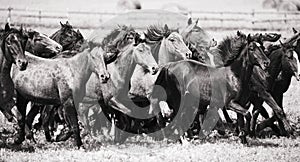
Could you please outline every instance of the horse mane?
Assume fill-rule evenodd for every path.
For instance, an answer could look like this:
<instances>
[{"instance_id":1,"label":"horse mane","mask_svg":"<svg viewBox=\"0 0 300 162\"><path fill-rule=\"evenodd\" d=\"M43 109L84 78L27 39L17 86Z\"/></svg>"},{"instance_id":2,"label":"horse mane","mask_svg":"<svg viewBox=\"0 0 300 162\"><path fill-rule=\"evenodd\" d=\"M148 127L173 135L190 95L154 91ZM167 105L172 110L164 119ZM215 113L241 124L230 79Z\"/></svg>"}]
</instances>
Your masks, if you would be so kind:
<instances>
[{"instance_id":1,"label":"horse mane","mask_svg":"<svg viewBox=\"0 0 300 162\"><path fill-rule=\"evenodd\" d=\"M118 28L113 29L102 41L100 45L105 51L105 62L108 64L115 61L117 59L121 49L129 43L126 40L127 33L131 32L135 32L134 28L130 26L122 25L121 27L119 24ZM125 31L125 34L119 38L116 37L123 31Z\"/></svg>"},{"instance_id":2,"label":"horse mane","mask_svg":"<svg viewBox=\"0 0 300 162\"><path fill-rule=\"evenodd\" d=\"M217 48L219 52L218 52L224 64L223 66L227 66L231 64L240 54L243 48L241 48L245 45L246 39L245 35L241 36L229 37L224 38L222 42L221 41Z\"/></svg>"},{"instance_id":3,"label":"horse mane","mask_svg":"<svg viewBox=\"0 0 300 162\"><path fill-rule=\"evenodd\" d=\"M163 39L164 37L168 37L171 33L175 31L176 30L172 30L168 29L167 30L161 26L157 25L150 25L147 29L146 33L145 34L150 41L159 41Z\"/></svg>"},{"instance_id":4,"label":"horse mane","mask_svg":"<svg viewBox=\"0 0 300 162\"><path fill-rule=\"evenodd\" d=\"M267 52L266 53L268 56L273 52L276 50L280 49L282 46L280 45L275 45L271 44L271 45L267 47Z\"/></svg>"},{"instance_id":5,"label":"horse mane","mask_svg":"<svg viewBox=\"0 0 300 162\"><path fill-rule=\"evenodd\" d=\"M123 25L118 25L118 28L113 29L106 37L104 37L101 43L101 46L104 50L104 48L109 46L112 47L114 46L115 47L121 42L122 42L126 35L121 39L116 39L116 38L120 33L122 31L126 31L126 33L130 32L131 31L136 31L133 29L134 28L129 26Z\"/></svg>"}]
</instances>

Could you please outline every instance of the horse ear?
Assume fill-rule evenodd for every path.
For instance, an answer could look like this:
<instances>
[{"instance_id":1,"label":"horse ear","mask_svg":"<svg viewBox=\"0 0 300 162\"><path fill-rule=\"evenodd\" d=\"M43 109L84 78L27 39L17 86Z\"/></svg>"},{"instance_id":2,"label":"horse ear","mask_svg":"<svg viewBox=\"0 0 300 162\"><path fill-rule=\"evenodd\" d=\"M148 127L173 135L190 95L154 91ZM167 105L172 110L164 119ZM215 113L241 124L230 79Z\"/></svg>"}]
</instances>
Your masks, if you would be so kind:
<instances>
[{"instance_id":1,"label":"horse ear","mask_svg":"<svg viewBox=\"0 0 300 162\"><path fill-rule=\"evenodd\" d=\"M23 33L24 32L23 28L23 24L21 24L20 28L20 32Z\"/></svg>"},{"instance_id":2,"label":"horse ear","mask_svg":"<svg viewBox=\"0 0 300 162\"><path fill-rule=\"evenodd\" d=\"M195 25L197 25L199 20L199 19L198 17L195 23Z\"/></svg>"},{"instance_id":3,"label":"horse ear","mask_svg":"<svg viewBox=\"0 0 300 162\"><path fill-rule=\"evenodd\" d=\"M68 25L70 25L68 21L66 21L66 25L70 26Z\"/></svg>"},{"instance_id":4,"label":"horse ear","mask_svg":"<svg viewBox=\"0 0 300 162\"><path fill-rule=\"evenodd\" d=\"M192 18L189 18L188 21L188 25L191 25L192 23Z\"/></svg>"},{"instance_id":5,"label":"horse ear","mask_svg":"<svg viewBox=\"0 0 300 162\"><path fill-rule=\"evenodd\" d=\"M252 41L252 38L250 34L248 34L247 39L248 43Z\"/></svg>"},{"instance_id":6,"label":"horse ear","mask_svg":"<svg viewBox=\"0 0 300 162\"><path fill-rule=\"evenodd\" d=\"M299 33L298 32L294 27L292 29L294 33L295 34Z\"/></svg>"},{"instance_id":7,"label":"horse ear","mask_svg":"<svg viewBox=\"0 0 300 162\"><path fill-rule=\"evenodd\" d=\"M28 32L27 30L28 36L30 39L33 39L35 33L36 32L30 29Z\"/></svg>"},{"instance_id":8,"label":"horse ear","mask_svg":"<svg viewBox=\"0 0 300 162\"><path fill-rule=\"evenodd\" d=\"M5 31L9 31L10 30L10 26L9 23L6 23L5 27Z\"/></svg>"},{"instance_id":9,"label":"horse ear","mask_svg":"<svg viewBox=\"0 0 300 162\"><path fill-rule=\"evenodd\" d=\"M169 29L167 25L168 24L165 24L164 29L165 31L169 31Z\"/></svg>"},{"instance_id":10,"label":"horse ear","mask_svg":"<svg viewBox=\"0 0 300 162\"><path fill-rule=\"evenodd\" d=\"M65 25L60 22L61 27L63 28Z\"/></svg>"},{"instance_id":11,"label":"horse ear","mask_svg":"<svg viewBox=\"0 0 300 162\"><path fill-rule=\"evenodd\" d=\"M286 46L281 42L283 41L279 40L281 46L284 47Z\"/></svg>"}]
</instances>

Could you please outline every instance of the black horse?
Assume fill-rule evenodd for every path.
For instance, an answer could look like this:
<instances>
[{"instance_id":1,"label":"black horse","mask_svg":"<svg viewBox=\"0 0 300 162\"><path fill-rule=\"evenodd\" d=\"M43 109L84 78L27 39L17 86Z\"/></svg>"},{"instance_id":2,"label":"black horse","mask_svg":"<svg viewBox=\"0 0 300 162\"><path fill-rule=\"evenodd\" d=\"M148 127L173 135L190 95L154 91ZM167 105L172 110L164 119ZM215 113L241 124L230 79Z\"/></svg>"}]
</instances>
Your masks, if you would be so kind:
<instances>
[{"instance_id":1,"label":"black horse","mask_svg":"<svg viewBox=\"0 0 300 162\"><path fill-rule=\"evenodd\" d=\"M291 82L292 76L295 76L297 80L299 80L297 64L297 60L293 56L293 51L297 49L297 45L299 48L300 41L298 40L300 35L295 32L295 35L284 43L279 46L278 45L269 47L269 57L271 61L270 67L268 71L270 75L266 78L262 78L259 75L257 79L256 77L256 82L260 80L261 82L265 79L265 85L259 83L255 85L257 87L252 94L250 100L252 104L253 102L254 107L253 112L253 116L251 122L251 135L256 136L256 131L258 132L266 127L270 126L277 135L283 135L285 136L290 134L284 130L284 127L282 121L278 121L280 127L280 131L277 127L273 122L279 119L275 115L268 120L269 116L265 109L262 106L263 100L258 97L259 92L268 90L278 105L283 111L283 95L288 89ZM259 114L260 114L267 119L257 126L257 130L255 129L256 125L256 121Z\"/></svg>"},{"instance_id":2,"label":"black horse","mask_svg":"<svg viewBox=\"0 0 300 162\"><path fill-rule=\"evenodd\" d=\"M173 120L167 127L171 129L177 128L182 136L184 131L183 128L188 128L194 119L191 115L195 114L198 109L202 105L210 105L203 125L202 134L207 134L217 121L216 117L218 117L217 109L225 106L243 115L247 115L247 110L244 108L246 103L242 100L249 94L249 88L248 84L252 73L253 67L257 65L264 69L268 66L269 60L264 54L262 50L256 44L253 40L250 35L247 37L243 34L238 32L236 37L231 38L227 38L218 46L218 50L224 64L224 67L220 68L211 67L192 60L188 61L182 61L169 64L167 66L163 67L155 83L158 88L154 88L151 98L151 105L153 109L157 109L159 101L166 101L168 105L173 111L171 118ZM239 127L242 133L241 139L243 143L247 143L245 136L243 122L239 122ZM158 124L164 128L165 124Z\"/></svg>"}]
</instances>

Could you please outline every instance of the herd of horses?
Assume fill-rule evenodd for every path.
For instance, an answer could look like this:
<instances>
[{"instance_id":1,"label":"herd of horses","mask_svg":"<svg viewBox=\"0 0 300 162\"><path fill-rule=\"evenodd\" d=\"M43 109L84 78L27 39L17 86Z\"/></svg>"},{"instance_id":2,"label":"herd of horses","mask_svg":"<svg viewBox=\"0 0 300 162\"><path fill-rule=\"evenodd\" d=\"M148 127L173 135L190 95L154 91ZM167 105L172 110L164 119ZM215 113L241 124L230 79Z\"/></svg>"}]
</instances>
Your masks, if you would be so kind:
<instances>
[{"instance_id":1,"label":"herd of horses","mask_svg":"<svg viewBox=\"0 0 300 162\"><path fill-rule=\"evenodd\" d=\"M226 110L231 110L237 113L237 131L242 143L247 144L247 135L254 137L266 127L271 127L277 136L294 137L294 130L286 116L283 109L283 95L287 90L293 76L299 81L297 59L293 56L294 51L300 59L300 32L293 29L294 35L283 42L276 43L282 35L276 33L256 34L245 34L239 31L233 36L226 37L221 42L217 42L198 26L198 20L194 22L190 18L185 29L171 29L167 26L151 25L142 34L129 26L119 26L97 43L94 38L84 39L79 30L75 31L69 23L61 24L61 28L49 37L34 30L16 29L7 24L0 32L1 44L0 99L0 109L8 121L17 123L15 135L7 142L17 146L27 138L34 139L32 130L42 126L47 140L51 142L68 140L72 135L78 147L83 147L81 136L87 134L91 135L90 115L93 110L94 125L106 126L104 118L109 120L115 128L115 142L123 142L132 134L147 134L157 139L174 137L182 142L187 138L204 137L221 121L218 110L221 108L227 123L234 123ZM64 131L54 137L53 133L60 123L65 125ZM263 105L265 101L275 113L271 118ZM265 118L262 122L256 123L259 113ZM33 126L33 120L40 113L39 122ZM80 126L79 119L84 128L84 133L80 134ZM253 107L252 113L248 110L252 103ZM26 110L30 101L31 109ZM267 47L265 42L270 42Z\"/></svg>"}]
</instances>

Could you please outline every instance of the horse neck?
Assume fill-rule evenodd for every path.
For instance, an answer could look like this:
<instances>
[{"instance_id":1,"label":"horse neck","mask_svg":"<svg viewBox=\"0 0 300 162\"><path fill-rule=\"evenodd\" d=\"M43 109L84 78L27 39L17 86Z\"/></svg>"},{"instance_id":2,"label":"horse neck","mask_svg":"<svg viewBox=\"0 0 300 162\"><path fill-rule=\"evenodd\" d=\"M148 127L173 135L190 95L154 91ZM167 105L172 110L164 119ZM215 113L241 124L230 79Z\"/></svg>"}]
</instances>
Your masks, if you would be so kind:
<instances>
[{"instance_id":1,"label":"horse neck","mask_svg":"<svg viewBox=\"0 0 300 162\"><path fill-rule=\"evenodd\" d=\"M285 93L289 87L289 86L291 83L291 79L293 75L287 72L283 71L281 73L281 83L280 85L282 90L283 88Z\"/></svg>"},{"instance_id":2,"label":"horse neck","mask_svg":"<svg viewBox=\"0 0 300 162\"><path fill-rule=\"evenodd\" d=\"M7 60L5 57L3 52L1 48L0 50L0 67L1 65L0 70L0 72L1 78L6 77L4 78L9 77L10 77L10 73L12 65L12 62L8 61Z\"/></svg>"},{"instance_id":3,"label":"horse neck","mask_svg":"<svg viewBox=\"0 0 300 162\"><path fill-rule=\"evenodd\" d=\"M59 37L60 29L58 32L57 30L54 34L49 37L50 38L55 41L59 43L60 43L60 38Z\"/></svg>"},{"instance_id":4,"label":"horse neck","mask_svg":"<svg viewBox=\"0 0 300 162\"><path fill-rule=\"evenodd\" d=\"M276 51L273 52L269 55L270 63L268 70L268 71L270 75L270 77L268 79L269 84L273 84L275 80L279 74L282 68L282 66L281 62L282 56L281 51L276 50Z\"/></svg>"},{"instance_id":5,"label":"horse neck","mask_svg":"<svg viewBox=\"0 0 300 162\"><path fill-rule=\"evenodd\" d=\"M81 83L86 83L90 77L92 73L92 68L90 60L92 58L88 58L90 57L89 51L87 50L82 51L84 52L79 53L71 58L66 58L65 61L66 59L69 63L69 65L73 66L73 69L75 73L76 77L79 78Z\"/></svg>"},{"instance_id":6,"label":"horse neck","mask_svg":"<svg viewBox=\"0 0 300 162\"><path fill-rule=\"evenodd\" d=\"M31 40L28 39L28 40L25 47L25 51L32 53L30 54L35 54L33 50L33 45L31 44Z\"/></svg>"},{"instance_id":7,"label":"horse neck","mask_svg":"<svg viewBox=\"0 0 300 162\"><path fill-rule=\"evenodd\" d=\"M246 91L242 91L244 92L247 92L247 89L249 89L249 85L248 84L250 79L253 72L254 65L247 60L244 55L240 55L230 66L231 71L235 74L235 78L236 77L240 80L242 88ZM249 55L248 54L247 51L245 54Z\"/></svg>"},{"instance_id":8,"label":"horse neck","mask_svg":"<svg viewBox=\"0 0 300 162\"><path fill-rule=\"evenodd\" d=\"M136 66L136 62L133 59L133 49L131 45L127 48L131 48L132 49L128 49L123 52L119 54L119 56L116 61L113 62L116 71L112 73L112 79L111 79L118 88L122 88L130 83L129 82L129 81L131 77Z\"/></svg>"}]
</instances>

